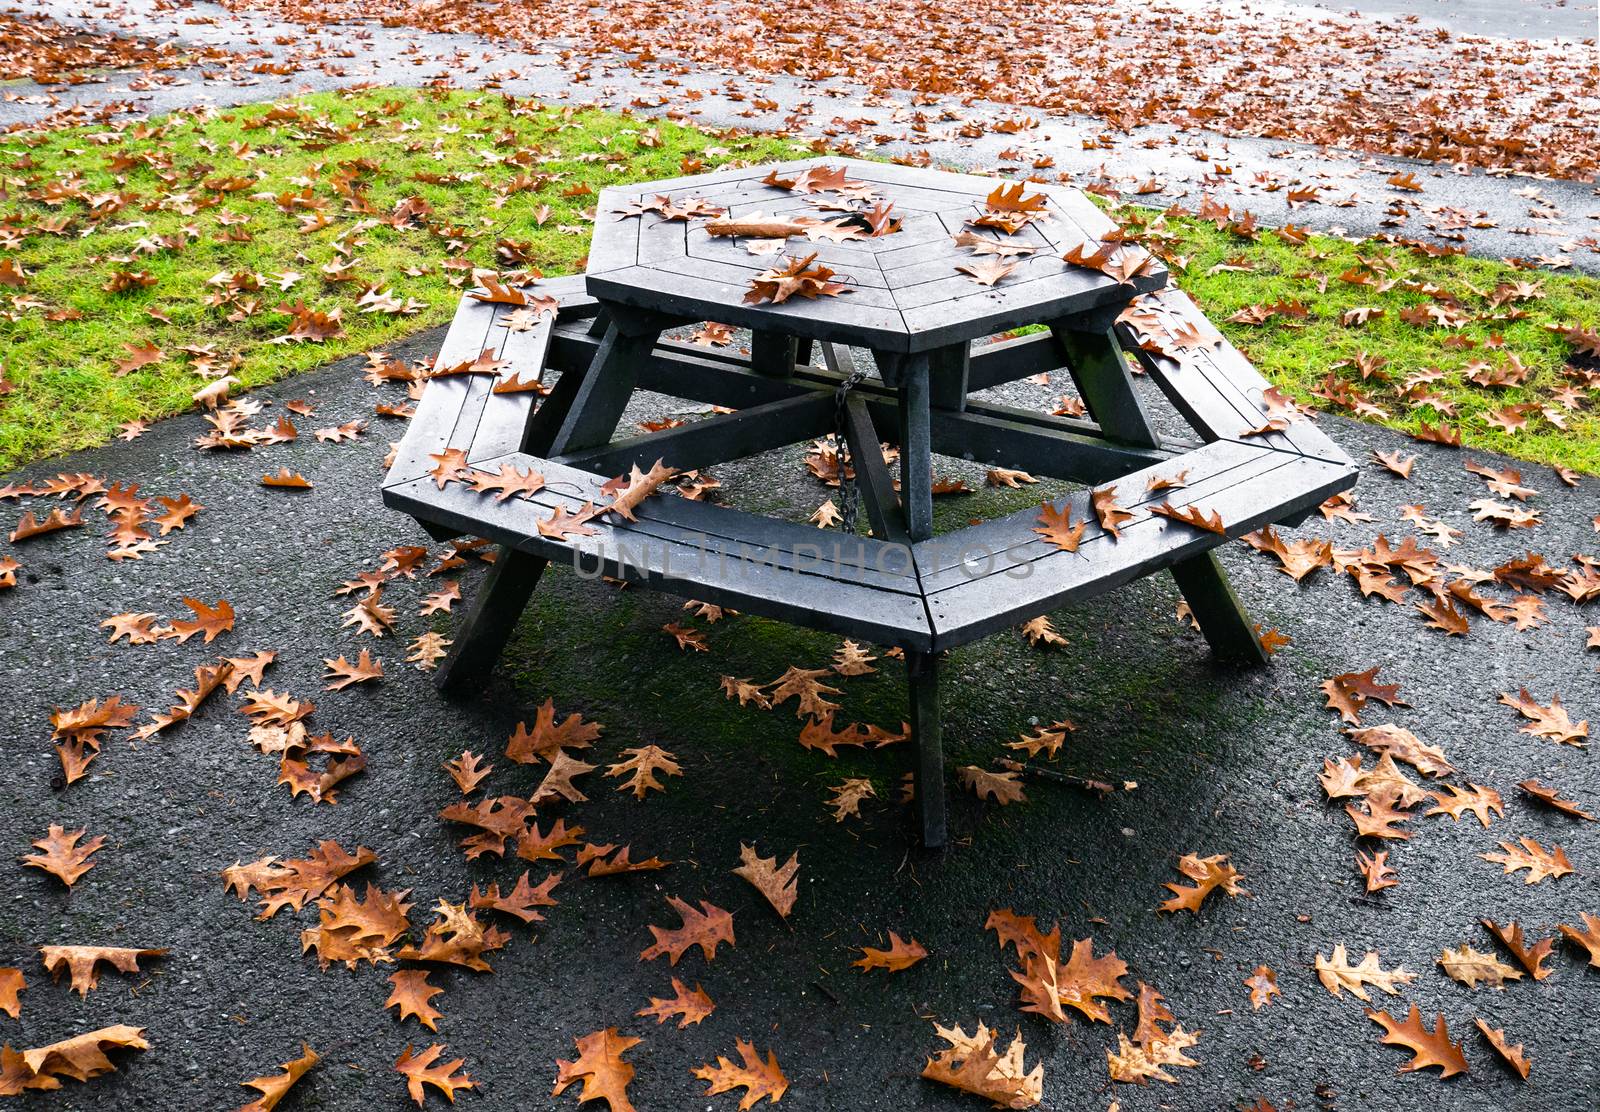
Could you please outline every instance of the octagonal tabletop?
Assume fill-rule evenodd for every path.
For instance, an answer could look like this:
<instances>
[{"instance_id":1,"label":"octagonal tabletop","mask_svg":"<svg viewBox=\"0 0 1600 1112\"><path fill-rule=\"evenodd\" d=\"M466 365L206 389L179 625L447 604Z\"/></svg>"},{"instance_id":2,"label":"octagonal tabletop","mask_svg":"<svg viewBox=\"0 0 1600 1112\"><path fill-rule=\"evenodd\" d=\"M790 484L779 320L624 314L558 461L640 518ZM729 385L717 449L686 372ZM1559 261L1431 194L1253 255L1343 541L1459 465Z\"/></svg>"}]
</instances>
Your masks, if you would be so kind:
<instances>
[{"instance_id":1,"label":"octagonal tabletop","mask_svg":"<svg viewBox=\"0 0 1600 1112\"><path fill-rule=\"evenodd\" d=\"M1166 285L1166 272L1158 267L1125 283L1062 259L1064 252L1114 231L1115 223L1074 188L1025 182L1026 193L1045 195L1045 219L1031 222L1014 234L972 225L1001 179L841 158L817 158L734 169L607 189L600 193L586 279L589 292L599 299L684 317L898 352L919 352L1128 300ZM759 215L834 220L874 204L892 204L900 229L882 236L834 241L792 236L778 253L752 254L748 239L707 234L708 216L669 220L658 212L620 215L662 197L681 208L699 200L736 219ZM744 302L753 279L770 268L814 253L849 293L752 305ZM998 242L1037 249L993 286L978 283L955 268L993 258L957 244L955 237L968 230ZM770 173L787 180L820 166L842 167L855 189L806 194L761 182Z\"/></svg>"}]
</instances>

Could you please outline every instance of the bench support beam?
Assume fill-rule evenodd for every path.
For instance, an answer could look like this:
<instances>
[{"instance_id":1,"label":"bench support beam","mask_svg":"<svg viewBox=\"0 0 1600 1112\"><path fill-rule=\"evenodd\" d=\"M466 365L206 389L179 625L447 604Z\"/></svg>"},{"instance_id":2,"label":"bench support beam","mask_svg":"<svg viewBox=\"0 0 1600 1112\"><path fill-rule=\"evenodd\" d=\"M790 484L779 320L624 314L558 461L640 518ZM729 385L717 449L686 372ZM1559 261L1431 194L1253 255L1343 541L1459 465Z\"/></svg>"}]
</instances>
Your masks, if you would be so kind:
<instances>
[{"instance_id":1,"label":"bench support beam","mask_svg":"<svg viewBox=\"0 0 1600 1112\"><path fill-rule=\"evenodd\" d=\"M1051 331L1068 360L1069 368L1091 414L1110 438L1142 447L1156 447L1161 443L1136 392L1120 343L1110 326L1079 332L1071 321L1051 324ZM1218 657L1242 663L1263 663L1266 659L1250 619L1213 554L1208 552L1174 564L1171 571L1205 637Z\"/></svg>"},{"instance_id":2,"label":"bench support beam","mask_svg":"<svg viewBox=\"0 0 1600 1112\"><path fill-rule=\"evenodd\" d=\"M938 655L906 649L905 654L909 688L909 723L915 750L913 779L918 827L923 847L930 849L942 848L947 842L946 801L942 747L942 728L938 687Z\"/></svg>"}]
</instances>

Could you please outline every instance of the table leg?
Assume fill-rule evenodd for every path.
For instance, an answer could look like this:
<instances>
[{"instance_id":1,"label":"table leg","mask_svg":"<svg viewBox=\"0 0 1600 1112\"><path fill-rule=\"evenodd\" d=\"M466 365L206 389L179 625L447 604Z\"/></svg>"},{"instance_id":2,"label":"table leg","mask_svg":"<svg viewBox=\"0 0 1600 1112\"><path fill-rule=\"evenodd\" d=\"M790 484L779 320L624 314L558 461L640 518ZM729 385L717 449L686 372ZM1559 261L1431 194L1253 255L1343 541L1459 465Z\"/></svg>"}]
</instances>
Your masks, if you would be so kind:
<instances>
[{"instance_id":1,"label":"table leg","mask_svg":"<svg viewBox=\"0 0 1600 1112\"><path fill-rule=\"evenodd\" d=\"M540 455L555 455L608 442L634 389L639 363L649 356L660 333L650 329L623 334L613 313L590 367L575 379L576 389L563 389L568 380L564 375L547 401L557 403L548 421L531 421L524 440L525 449ZM435 686L447 691L488 673L503 650L549 561L505 545L498 549L495 564L473 598L470 608L458 626L451 652L435 673Z\"/></svg>"},{"instance_id":2,"label":"table leg","mask_svg":"<svg viewBox=\"0 0 1600 1112\"><path fill-rule=\"evenodd\" d=\"M901 499L907 534L912 541L926 540L932 536L932 492L929 369L929 357L924 353L907 356L901 363L898 406L899 414L901 476Z\"/></svg>"},{"instance_id":3,"label":"table leg","mask_svg":"<svg viewBox=\"0 0 1600 1112\"><path fill-rule=\"evenodd\" d=\"M1100 321L1091 329L1077 329L1070 319L1051 324L1051 329L1092 417L1110 439L1140 446L1157 446L1160 442L1133 384L1125 356L1113 330ZM1215 556L1209 552L1175 564L1171 571L1205 637L1217 656L1240 662L1257 663L1266 659L1251 622Z\"/></svg>"},{"instance_id":4,"label":"table leg","mask_svg":"<svg viewBox=\"0 0 1600 1112\"><path fill-rule=\"evenodd\" d=\"M914 775L915 800L920 837L924 846L931 849L943 847L947 839L944 772L939 699L937 654L906 649L905 654L910 694L909 719L912 740L916 748Z\"/></svg>"},{"instance_id":5,"label":"table leg","mask_svg":"<svg viewBox=\"0 0 1600 1112\"><path fill-rule=\"evenodd\" d=\"M776 377L788 377L793 373L798 357L798 343L794 336L781 332L757 330L752 332L751 357L751 369L760 374Z\"/></svg>"}]
</instances>

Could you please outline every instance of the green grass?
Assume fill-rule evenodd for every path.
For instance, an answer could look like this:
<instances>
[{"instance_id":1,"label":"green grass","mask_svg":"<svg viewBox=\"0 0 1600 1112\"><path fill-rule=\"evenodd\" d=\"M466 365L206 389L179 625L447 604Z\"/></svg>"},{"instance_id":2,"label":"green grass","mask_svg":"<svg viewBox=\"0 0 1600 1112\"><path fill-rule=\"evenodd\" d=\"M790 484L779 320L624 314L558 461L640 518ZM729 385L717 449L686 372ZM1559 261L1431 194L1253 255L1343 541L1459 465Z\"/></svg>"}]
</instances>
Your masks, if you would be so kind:
<instances>
[{"instance_id":1,"label":"green grass","mask_svg":"<svg viewBox=\"0 0 1600 1112\"><path fill-rule=\"evenodd\" d=\"M678 175L686 166L795 158L793 142L738 133L718 134L611 113L553 108L482 93L382 89L307 97L226 111L204 108L116 128L70 128L0 136L11 200L0 222L0 258L18 262L28 275L22 286L0 285L12 306L0 319L8 393L0 393L0 473L41 457L106 442L123 422L181 413L204 383L183 347L208 348L249 387L352 353L369 351L448 318L473 268L536 268L548 276L573 271L587 250L596 190L608 184ZM1538 414L1514 437L1488 425L1486 414L1508 404L1548 400L1572 351L1546 324L1597 326L1600 286L1594 279L1522 272L1482 259L1418 257L1398 246L1318 237L1296 246L1267 231L1251 241L1191 217L1155 222L1158 246L1187 260L1176 279L1271 379L1305 403L1335 364L1364 352L1385 357L1388 380L1363 381L1352 365L1334 372L1369 395L1401 429L1441 420L1432 407L1412 409L1397 397L1399 384L1422 367L1446 372L1432 388L1460 412L1450 419L1468 445L1600 473L1600 429L1592 415L1574 411L1564 432ZM319 311L343 310L343 334L319 343L269 344L292 324L279 304L300 301ZM1399 311L1429 301L1425 287L1453 294L1472 321L1455 330L1406 324ZM1511 353L1532 370L1525 386L1490 391L1463 381L1463 368L1475 357L1502 364ZM1543 296L1512 304L1525 319L1493 321L1486 295L1503 282L1536 281ZM1225 321L1246 305L1305 301L1309 318L1250 326ZM214 275L259 274L264 289L215 305ZM418 307L408 315L360 312L359 297L371 286ZM306 189L327 218L327 226L303 231L300 210L279 196ZM397 228L382 221L409 197L427 202L427 221ZM164 359L118 376L126 345L160 347ZM116 270L146 272L156 283L115 293L102 288ZM1385 293L1340 280L1352 267L1396 281ZM1361 304L1387 310L1360 327L1342 327L1339 314ZM356 259L349 282L331 281L321 269L347 256ZM1155 214L1129 207L1117 214L1145 228ZM1444 346L1450 335L1473 339L1472 351ZM288 272L302 275L286 292L271 283ZM505 242L518 244L518 258L496 253ZM216 188L228 178L244 183L237 191ZM1222 261L1250 268L1211 272ZM1498 332L1505 350L1483 347ZM42 225L65 221L56 235Z\"/></svg>"},{"instance_id":2,"label":"green grass","mask_svg":"<svg viewBox=\"0 0 1600 1112\"><path fill-rule=\"evenodd\" d=\"M1356 243L1315 234L1300 246L1264 230L1253 242L1190 216L1151 224L1154 213L1124 210L1117 215L1139 227L1158 229L1154 241L1187 265L1175 269L1175 280L1270 381L1301 402L1339 411L1315 394L1330 371L1390 415L1381 423L1413 433L1424 423L1458 430L1464 445L1600 474L1600 415L1591 409L1561 410L1568 428L1560 429L1536 411L1521 432L1509 433L1488 423L1488 415L1505 407L1533 403L1558 409L1550 394L1559 386L1580 385L1562 374L1569 364L1600 372L1600 361L1580 356L1565 338L1545 326L1596 328L1600 321L1600 279L1518 270L1503 263L1465 256L1425 257L1401 246L1375 241ZM1502 367L1513 356L1530 371L1523 386L1489 389L1466 380L1474 359ZM1280 301L1301 302L1310 309L1305 320L1277 316L1260 326L1227 320L1251 305L1270 305ZM1427 404L1413 407L1403 396L1407 377L1432 368L1445 373L1425 388L1456 410L1452 417ZM1401 312L1421 305L1453 303L1468 321L1459 327L1406 323ZM1498 286L1529 282L1538 295L1494 307L1488 298ZM1359 306L1384 310L1361 324L1342 325L1341 315ZM1365 381L1357 365L1364 353L1387 361ZM1385 290L1344 280L1346 274L1394 282ZM1246 271L1212 270L1220 264L1249 267Z\"/></svg>"},{"instance_id":3,"label":"green grass","mask_svg":"<svg viewBox=\"0 0 1600 1112\"><path fill-rule=\"evenodd\" d=\"M43 456L107 442L122 422L167 416L190 408L193 391L206 384L179 348L197 345L243 361L232 372L247 386L262 384L350 353L364 352L449 318L473 267L572 273L587 251L596 191L617 182L677 175L686 157L716 166L797 156L794 144L766 137L724 136L616 114L547 108L494 95L381 90L297 98L295 116L265 124L271 105L182 113L122 130L75 128L5 136L0 156L32 194L66 181L60 203L29 199L16 187L1 226L0 257L14 259L29 274L23 287L0 286L24 304L0 322L8 394L0 398L0 473ZM276 307L300 300L320 311L343 308L343 335L320 343L268 343L287 332L292 319ZM252 272L267 281L253 313L230 321L235 306L208 306L213 275ZM325 208L329 226L309 232L272 197L306 187ZM412 316L359 312L358 298L371 284L421 304ZM411 196L425 199L433 227L358 226L382 218ZM118 378L115 371L128 343L162 348L166 358ZM146 271L156 284L111 294L102 288L115 270ZM319 268L339 260L342 241L356 260L353 282L331 283ZM352 171L368 212L351 212L335 181ZM186 241L177 249L140 253L140 241L175 236ZM500 241L519 242L530 263L496 258ZM248 218L230 228L248 233L248 242L224 242L224 214ZM204 183L252 177L246 189L223 193ZM90 203L106 197L123 203L115 213L91 215ZM286 271L303 275L286 293L270 283ZM40 221L64 218L64 235L42 233ZM505 191L518 176L544 180L535 188ZM140 156L153 160L118 170L110 163ZM467 180L428 183L417 175L453 175ZM50 319L64 310L78 319Z\"/></svg>"}]
</instances>

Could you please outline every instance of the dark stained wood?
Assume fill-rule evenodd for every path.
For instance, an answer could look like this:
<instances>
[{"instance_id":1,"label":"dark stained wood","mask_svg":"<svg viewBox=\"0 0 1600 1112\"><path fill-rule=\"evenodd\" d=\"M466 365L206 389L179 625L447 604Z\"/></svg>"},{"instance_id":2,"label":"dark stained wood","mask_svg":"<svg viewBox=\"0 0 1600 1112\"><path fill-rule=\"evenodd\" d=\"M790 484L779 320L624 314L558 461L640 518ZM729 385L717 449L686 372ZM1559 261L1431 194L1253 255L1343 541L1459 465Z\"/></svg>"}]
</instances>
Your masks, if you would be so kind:
<instances>
[{"instance_id":1,"label":"dark stained wood","mask_svg":"<svg viewBox=\"0 0 1600 1112\"><path fill-rule=\"evenodd\" d=\"M846 439L849 446L856 487L874 536L893 543L909 545L910 541L891 474L883 459L879 436L864 398L852 395L847 401L846 416Z\"/></svg>"},{"instance_id":2,"label":"dark stained wood","mask_svg":"<svg viewBox=\"0 0 1600 1112\"><path fill-rule=\"evenodd\" d=\"M834 419L834 404L830 394L816 392L728 414L719 414L661 432L642 435L555 457L562 462L584 470L607 474L626 473L634 463L647 470L656 459L682 472L755 455L771 448L815 438L832 430Z\"/></svg>"},{"instance_id":3,"label":"dark stained wood","mask_svg":"<svg viewBox=\"0 0 1600 1112\"><path fill-rule=\"evenodd\" d=\"M963 342L946 347L937 349L930 353L930 403L937 409L960 411L966 407L969 388L968 379L970 362L969 353L970 343Z\"/></svg>"},{"instance_id":4,"label":"dark stained wood","mask_svg":"<svg viewBox=\"0 0 1600 1112\"><path fill-rule=\"evenodd\" d=\"M785 333L763 329L752 333L750 366L756 373L779 377L786 377L793 374L798 357L796 337Z\"/></svg>"},{"instance_id":5,"label":"dark stained wood","mask_svg":"<svg viewBox=\"0 0 1600 1112\"><path fill-rule=\"evenodd\" d=\"M1068 323L1052 322L1051 329L1081 396L1091 415L1109 437L1122 442L1144 447L1156 447L1160 441L1133 386L1121 347L1109 330L1091 333L1078 332Z\"/></svg>"},{"instance_id":6,"label":"dark stained wood","mask_svg":"<svg viewBox=\"0 0 1600 1112\"><path fill-rule=\"evenodd\" d=\"M761 184L762 166L603 190L587 276L538 283L559 304L555 320L515 334L499 326L509 308L464 301L439 356L453 364L487 350L508 365L495 376L453 376L430 383L384 484L384 502L413 515L435 536L471 531L502 546L499 559L472 603L438 679L443 687L482 677L493 665L548 561L906 651L919 832L929 847L947 840L938 694L939 652L1162 569L1169 568L1218 656L1258 662L1265 654L1213 551L1219 544L1268 522L1297 521L1355 478L1350 460L1309 421L1264 433L1267 383L1223 337L1170 355L1139 348L1129 323L1115 324L1134 295L1146 294L1128 320L1215 333L1161 270L1126 284L1061 260L1066 247L1104 237L1116 225L1072 188L1042 185L1053 218L1013 237L1039 249L994 287L979 286L954 270L974 255L953 243L996 182L986 177L821 157L782 168L840 164L895 202L902 230L880 238L786 245L787 255L804 248L851 286L845 295L754 306L743 301L751 278L777 261L690 223L616 214L625 202L664 193L677 201L704 198L732 213L815 214L809 199ZM606 503L605 480L659 459L680 470L707 467L835 431L836 391L856 367L847 346L871 352L880 375L851 385L843 419L870 538L815 528L661 493L638 506L632 521L610 513L592 520L590 536L546 537L538 528L556 513ZM1037 508L939 537L932 536L932 453L1092 484L1057 502L1086 524L1076 551L1066 553L1037 534ZM1089 421L969 399L972 391L1066 367L1095 420ZM457 482L437 487L430 456L460 446L474 466L541 470L548 485L531 495L501 502ZM636 387L734 410L683 426L610 440ZM1157 436L1128 373L1124 345L1208 444ZM752 329L750 355L659 338L662 331L709 319ZM1114 537L1093 518L1091 489L1109 486L1131 517ZM496 380L548 369L554 380L548 397L492 394ZM1220 514L1226 537L1152 512L1163 500ZM971 341L1035 323L1050 332L971 347ZM901 496L878 449L886 439L901 449ZM1151 492L1150 479L1183 475L1185 485ZM815 341L824 367L810 366Z\"/></svg>"},{"instance_id":7,"label":"dark stained wood","mask_svg":"<svg viewBox=\"0 0 1600 1112\"><path fill-rule=\"evenodd\" d=\"M915 750L915 760L913 780L920 838L925 849L942 848L947 842L946 801L942 747L942 721L939 702L937 654L909 650L905 653L909 688L909 723Z\"/></svg>"},{"instance_id":8,"label":"dark stained wood","mask_svg":"<svg viewBox=\"0 0 1600 1112\"><path fill-rule=\"evenodd\" d=\"M932 536L932 481L929 376L929 358L924 352L907 357L901 369L903 384L900 389L899 413L901 477L901 505L907 533L912 540L921 540Z\"/></svg>"},{"instance_id":9,"label":"dark stained wood","mask_svg":"<svg viewBox=\"0 0 1600 1112\"><path fill-rule=\"evenodd\" d=\"M1269 657L1248 620L1242 622L1236 619L1246 613L1213 552L1208 553L1172 564L1172 573L1206 639L1217 657L1237 663L1264 664Z\"/></svg>"}]
</instances>

